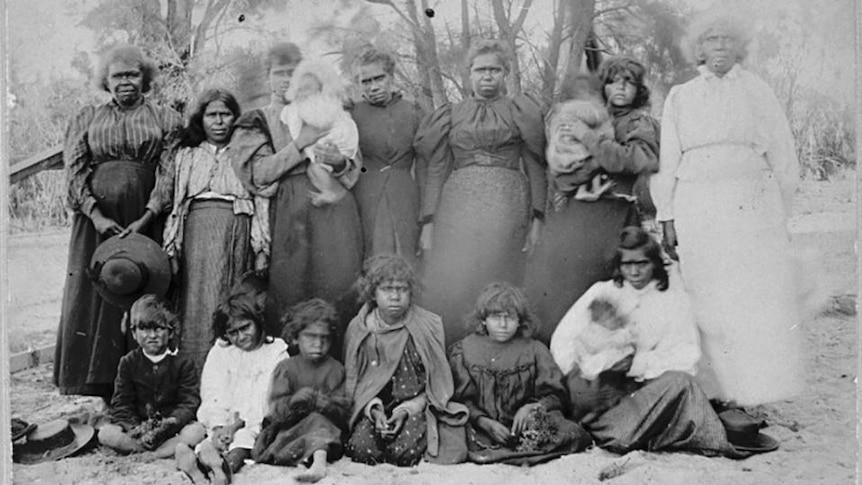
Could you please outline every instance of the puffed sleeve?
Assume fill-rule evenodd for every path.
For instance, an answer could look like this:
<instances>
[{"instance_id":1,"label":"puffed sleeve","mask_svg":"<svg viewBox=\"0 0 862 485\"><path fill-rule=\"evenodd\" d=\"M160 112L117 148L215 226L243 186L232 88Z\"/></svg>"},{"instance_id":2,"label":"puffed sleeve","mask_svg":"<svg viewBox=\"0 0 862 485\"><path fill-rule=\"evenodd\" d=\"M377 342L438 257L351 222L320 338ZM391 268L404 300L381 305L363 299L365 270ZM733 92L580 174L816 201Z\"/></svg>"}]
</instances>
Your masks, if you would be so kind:
<instances>
[{"instance_id":1,"label":"puffed sleeve","mask_svg":"<svg viewBox=\"0 0 862 485\"><path fill-rule=\"evenodd\" d=\"M554 360L560 369L563 375L568 375L576 365L580 358L578 350L584 346L575 345L575 341L590 321L589 303L601 294L609 283L613 286L613 282L599 282L590 287L572 306L566 313L559 323L551 338L550 345L550 351Z\"/></svg>"},{"instance_id":2,"label":"puffed sleeve","mask_svg":"<svg viewBox=\"0 0 862 485\"><path fill-rule=\"evenodd\" d=\"M650 179L650 192L657 211L656 220L661 221L674 220L673 199L677 180L676 176L682 157L682 150L677 128L678 114L678 98L679 86L675 86L670 90L664 105L660 133L660 163L658 172Z\"/></svg>"},{"instance_id":3,"label":"puffed sleeve","mask_svg":"<svg viewBox=\"0 0 862 485\"><path fill-rule=\"evenodd\" d=\"M465 405L468 409L470 423L476 424L478 418L489 415L486 411L478 406L479 397L477 385L470 374L464 360L463 345L463 341L458 341L451 346L449 350L449 362L453 377L454 383L454 391L452 399Z\"/></svg>"},{"instance_id":4,"label":"puffed sleeve","mask_svg":"<svg viewBox=\"0 0 862 485\"><path fill-rule=\"evenodd\" d=\"M151 193L146 208L151 211L154 215L158 215L170 208L173 196L174 180L174 165L173 155L182 125L182 118L175 110L167 108L161 108L160 113L163 136L162 141L162 151L158 158L155 176L155 185Z\"/></svg>"},{"instance_id":5,"label":"puffed sleeve","mask_svg":"<svg viewBox=\"0 0 862 485\"><path fill-rule=\"evenodd\" d=\"M535 396L538 402L543 406L545 410L554 410L561 409L563 405L566 401L567 395L563 382L563 375L547 347L543 343L534 340L532 343L534 350L537 372L535 386Z\"/></svg>"},{"instance_id":6,"label":"puffed sleeve","mask_svg":"<svg viewBox=\"0 0 862 485\"><path fill-rule=\"evenodd\" d=\"M645 113L636 113L629 122L630 126L620 139L600 133L595 130L588 131L581 140L601 167L607 172L613 174L630 174L653 173L659 170L659 125L654 119Z\"/></svg>"},{"instance_id":7,"label":"puffed sleeve","mask_svg":"<svg viewBox=\"0 0 862 485\"><path fill-rule=\"evenodd\" d=\"M538 101L527 95L520 95L513 98L513 107L514 121L519 130L523 144L523 148L521 153L525 171L530 184L532 213L536 217L543 219L548 189L547 185L546 164L544 157L547 144L544 123L544 109Z\"/></svg>"},{"instance_id":8,"label":"puffed sleeve","mask_svg":"<svg viewBox=\"0 0 862 485\"><path fill-rule=\"evenodd\" d=\"M265 116L259 109L243 114L236 123L231 137L229 154L234 171L244 187L252 193L267 196L272 195L271 185L275 183L285 174L305 160L293 142L289 144L277 151L272 144Z\"/></svg>"},{"instance_id":9,"label":"puffed sleeve","mask_svg":"<svg viewBox=\"0 0 862 485\"><path fill-rule=\"evenodd\" d=\"M422 205L421 217L423 221L431 221L436 210L443 185L451 172L453 164L453 157L449 141L449 134L451 127L451 106L446 105L427 115L419 125L414 141L417 156L427 168L427 178Z\"/></svg>"},{"instance_id":10,"label":"puffed sleeve","mask_svg":"<svg viewBox=\"0 0 862 485\"><path fill-rule=\"evenodd\" d=\"M423 157L418 156L414 147L414 176L419 189L420 211L424 204L426 197L428 168L427 159ZM417 131L426 115L420 107L414 104L412 112L411 126L416 128Z\"/></svg>"},{"instance_id":11,"label":"puffed sleeve","mask_svg":"<svg viewBox=\"0 0 862 485\"><path fill-rule=\"evenodd\" d=\"M77 114L67 127L64 142L63 157L67 180L67 203L72 210L89 216L97 201L90 190L89 179L92 172L92 156L89 145L88 134L89 127L95 114L96 107L91 106L85 108Z\"/></svg>"}]
</instances>

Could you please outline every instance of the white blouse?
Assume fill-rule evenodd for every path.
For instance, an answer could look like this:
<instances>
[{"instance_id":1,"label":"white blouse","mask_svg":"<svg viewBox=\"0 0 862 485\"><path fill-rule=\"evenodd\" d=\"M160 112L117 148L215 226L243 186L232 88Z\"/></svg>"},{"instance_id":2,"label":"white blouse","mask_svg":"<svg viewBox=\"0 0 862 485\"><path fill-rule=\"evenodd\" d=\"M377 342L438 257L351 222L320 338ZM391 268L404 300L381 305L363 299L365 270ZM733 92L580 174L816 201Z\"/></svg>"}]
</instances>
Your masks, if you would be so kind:
<instances>
[{"instance_id":1,"label":"white blouse","mask_svg":"<svg viewBox=\"0 0 862 485\"><path fill-rule=\"evenodd\" d=\"M754 158L733 150L724 153L733 154L716 161L719 170L733 171L735 164L762 163L763 167L772 171L779 185L787 215L798 180L799 168L790 127L784 112L771 88L757 76L743 69L738 64L720 78L703 66L698 67L700 75L687 83L673 87L666 98L661 122L660 171L651 178L651 193L658 211L657 220L664 221L674 219L673 204L674 190L678 179L708 179L713 176L706 167L711 155L689 156L701 148L717 147L747 150Z\"/></svg>"},{"instance_id":2,"label":"white blouse","mask_svg":"<svg viewBox=\"0 0 862 485\"><path fill-rule=\"evenodd\" d=\"M611 280L595 283L567 312L553 334L550 345L551 354L564 374L568 374L582 357L579 353L583 346L572 344L591 323L590 302L598 297L617 302L619 313L627 318L634 337L635 355L627 375L638 381L653 379L668 371L680 371L694 375L700 355L700 350L697 330L688 297L676 279L671 276L671 286L665 291L659 291L654 280L638 291L626 281L620 288Z\"/></svg>"},{"instance_id":3,"label":"white blouse","mask_svg":"<svg viewBox=\"0 0 862 485\"><path fill-rule=\"evenodd\" d=\"M268 411L269 388L273 372L278 363L289 357L286 344L281 338L276 338L270 343L265 343L260 347L252 351L244 351L219 339L209 352L203 368L201 380L201 404L197 413L197 420L203 424L210 434L214 427L223 426L233 423L235 411L245 422L245 426L236 433L230 448L253 448L255 438L260 432L262 421Z\"/></svg>"}]
</instances>

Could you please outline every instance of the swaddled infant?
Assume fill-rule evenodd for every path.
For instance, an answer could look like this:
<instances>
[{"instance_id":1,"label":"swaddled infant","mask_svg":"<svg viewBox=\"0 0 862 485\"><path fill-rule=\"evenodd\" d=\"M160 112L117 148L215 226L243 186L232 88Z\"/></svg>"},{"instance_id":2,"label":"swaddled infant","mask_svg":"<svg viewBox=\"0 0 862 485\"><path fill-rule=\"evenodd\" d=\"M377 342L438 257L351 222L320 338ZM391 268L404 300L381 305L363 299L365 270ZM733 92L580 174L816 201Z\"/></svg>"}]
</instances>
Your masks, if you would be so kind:
<instances>
[{"instance_id":1,"label":"swaddled infant","mask_svg":"<svg viewBox=\"0 0 862 485\"><path fill-rule=\"evenodd\" d=\"M582 377L588 380L594 380L600 373L609 369L616 363L635 352L634 336L627 319L622 315L614 302L604 297L598 297L589 303L590 322L576 338L574 344L576 346L575 353L578 357L576 363L580 369Z\"/></svg>"},{"instance_id":2,"label":"swaddled infant","mask_svg":"<svg viewBox=\"0 0 862 485\"><path fill-rule=\"evenodd\" d=\"M317 161L314 148L332 144L348 163L354 163L358 149L358 131L351 117L343 108L340 77L334 67L318 60L304 60L298 65L294 75L294 81L288 90L287 97L293 101L282 110L281 119L288 128L293 139L297 138L304 124L329 131L314 144L305 148L302 153L310 162L307 168L307 175L318 192L310 194L314 205L319 206L335 203L345 195L348 189L338 179L332 166Z\"/></svg>"}]
</instances>

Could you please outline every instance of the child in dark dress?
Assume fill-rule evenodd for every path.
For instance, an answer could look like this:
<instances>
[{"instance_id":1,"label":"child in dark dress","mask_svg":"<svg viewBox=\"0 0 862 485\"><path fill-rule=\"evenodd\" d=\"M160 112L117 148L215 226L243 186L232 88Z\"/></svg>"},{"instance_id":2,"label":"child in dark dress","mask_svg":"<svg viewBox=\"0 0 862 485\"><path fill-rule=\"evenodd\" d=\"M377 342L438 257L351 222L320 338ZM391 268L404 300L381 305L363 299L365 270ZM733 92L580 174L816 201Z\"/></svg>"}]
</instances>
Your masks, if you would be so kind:
<instances>
[{"instance_id":1,"label":"child in dark dress","mask_svg":"<svg viewBox=\"0 0 862 485\"><path fill-rule=\"evenodd\" d=\"M120 359L110 411L110 423L102 426L98 432L99 443L124 453L152 451L157 458L173 458L175 446L181 442L193 447L205 437L205 429L193 420L201 401L196 368L193 362L168 349L178 327L177 318L164 299L155 295L144 295L133 304L130 310L130 330L139 346Z\"/></svg>"},{"instance_id":2,"label":"child in dark dress","mask_svg":"<svg viewBox=\"0 0 862 485\"><path fill-rule=\"evenodd\" d=\"M316 482L325 477L327 461L335 461L343 455L342 434L346 431L351 405L344 392L344 366L329 355L332 340L336 337L339 325L337 312L332 305L318 298L293 306L282 320L284 328L283 338L294 347L298 347L299 354L281 361L273 372L270 394L270 411L256 440L252 455L255 462L295 467L299 462L310 466L308 470L295 476L296 481Z\"/></svg>"},{"instance_id":3,"label":"child in dark dress","mask_svg":"<svg viewBox=\"0 0 862 485\"><path fill-rule=\"evenodd\" d=\"M501 462L519 465L531 465L586 448L592 441L588 433L577 424L564 418L562 412L567 397L562 374L546 346L530 337L534 323L521 290L507 283L492 283L485 288L478 298L475 309L467 318L467 323L475 328L475 333L454 344L450 349L450 363L455 383L454 400L464 403L470 411L467 435L470 460L479 463Z\"/></svg>"}]
</instances>

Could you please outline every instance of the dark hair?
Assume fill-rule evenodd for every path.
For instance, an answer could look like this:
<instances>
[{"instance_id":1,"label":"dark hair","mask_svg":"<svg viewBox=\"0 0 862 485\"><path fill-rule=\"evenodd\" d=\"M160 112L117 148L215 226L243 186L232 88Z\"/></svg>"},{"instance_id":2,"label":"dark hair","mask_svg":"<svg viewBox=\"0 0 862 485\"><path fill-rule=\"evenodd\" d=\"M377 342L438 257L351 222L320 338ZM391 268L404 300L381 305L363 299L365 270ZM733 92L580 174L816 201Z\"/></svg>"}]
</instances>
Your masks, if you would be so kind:
<instances>
[{"instance_id":1,"label":"dark hair","mask_svg":"<svg viewBox=\"0 0 862 485\"><path fill-rule=\"evenodd\" d=\"M233 293L226 297L216 308L213 314L212 325L214 335L214 339L221 339L229 343L227 336L227 330L231 321L240 320L248 320L252 321L266 342L272 341L272 339L268 334L264 324L263 307L263 299L258 297L257 292L249 291L243 292Z\"/></svg>"},{"instance_id":2,"label":"dark hair","mask_svg":"<svg viewBox=\"0 0 862 485\"><path fill-rule=\"evenodd\" d=\"M373 64L380 64L385 72L390 75L393 75L396 63L393 55L389 53L374 47L368 47L357 56L353 64L354 70L358 72L358 69L363 66Z\"/></svg>"},{"instance_id":3,"label":"dark hair","mask_svg":"<svg viewBox=\"0 0 862 485\"><path fill-rule=\"evenodd\" d=\"M601 81L602 88L601 93L603 99L607 103L607 97L603 87L614 82L614 78L619 75L624 77L631 81L636 87L636 93L630 107L636 109L649 106L650 96L650 90L645 84L646 69L644 65L632 58L627 56L616 56L608 59L602 63L598 71L598 76Z\"/></svg>"},{"instance_id":4,"label":"dark hair","mask_svg":"<svg viewBox=\"0 0 862 485\"><path fill-rule=\"evenodd\" d=\"M389 254L382 254L371 257L364 262L362 274L356 284L360 302L375 306L375 293L377 288L381 283L394 280L403 281L409 285L411 293L411 302L415 296L418 285L414 270L408 261L401 256Z\"/></svg>"},{"instance_id":5,"label":"dark hair","mask_svg":"<svg viewBox=\"0 0 862 485\"><path fill-rule=\"evenodd\" d=\"M653 271L652 278L658 281L657 288L661 291L665 291L669 285L669 277L662 254L662 250L659 242L639 226L628 226L622 229L620 236L620 241L612 261L613 268L613 280L618 287L622 287L624 279L620 267L622 255L622 250L643 250L644 254L650 261L653 265Z\"/></svg>"},{"instance_id":6,"label":"dark hair","mask_svg":"<svg viewBox=\"0 0 862 485\"><path fill-rule=\"evenodd\" d=\"M320 298L312 298L314 299L299 303L290 308L281 318L282 332L282 338L290 344L298 338L299 333L310 325L320 322L327 324L331 335L331 339L336 339L339 335L340 330L338 314L334 306L328 302Z\"/></svg>"},{"instance_id":7,"label":"dark hair","mask_svg":"<svg viewBox=\"0 0 862 485\"><path fill-rule=\"evenodd\" d=\"M511 54L506 45L502 41L495 39L481 39L472 43L466 57L466 64L468 71L471 67L476 57L486 54L495 54L507 73L510 71L511 63Z\"/></svg>"},{"instance_id":8,"label":"dark hair","mask_svg":"<svg viewBox=\"0 0 862 485\"><path fill-rule=\"evenodd\" d=\"M150 59L144 55L138 47L126 44L122 44L113 47L106 51L101 57L96 72L95 82L97 87L105 91L110 92L108 84L108 72L111 65L117 62L125 62L129 64L137 66L141 71L142 75L142 93L146 93L150 91L153 82L158 74L158 69L155 63Z\"/></svg>"},{"instance_id":9,"label":"dark hair","mask_svg":"<svg viewBox=\"0 0 862 485\"><path fill-rule=\"evenodd\" d=\"M177 331L179 326L179 321L168 300L160 296L153 294L146 294L136 300L129 311L129 322L130 328L134 328L144 322L151 323Z\"/></svg>"},{"instance_id":10,"label":"dark hair","mask_svg":"<svg viewBox=\"0 0 862 485\"><path fill-rule=\"evenodd\" d=\"M514 311L518 318L519 323L517 334L525 338L531 337L537 326L537 321L521 289L506 282L495 282L486 286L478 296L474 310L464 318L465 326L480 335L487 335L487 330L484 325L484 321L490 314Z\"/></svg>"},{"instance_id":11,"label":"dark hair","mask_svg":"<svg viewBox=\"0 0 862 485\"><path fill-rule=\"evenodd\" d=\"M302 55L300 49L296 44L288 42L284 42L273 45L268 51L265 58L265 64L266 72L269 72L274 65L291 64L298 64L302 59Z\"/></svg>"},{"instance_id":12,"label":"dark hair","mask_svg":"<svg viewBox=\"0 0 862 485\"><path fill-rule=\"evenodd\" d=\"M234 122L238 119L241 113L240 107L234 95L228 90L221 88L210 88L201 93L196 102L190 115L186 125L179 135L179 147L196 147L206 140L206 136L203 124L203 120L204 114L209 104L221 100L234 116ZM232 134L233 125L229 129Z\"/></svg>"}]
</instances>

